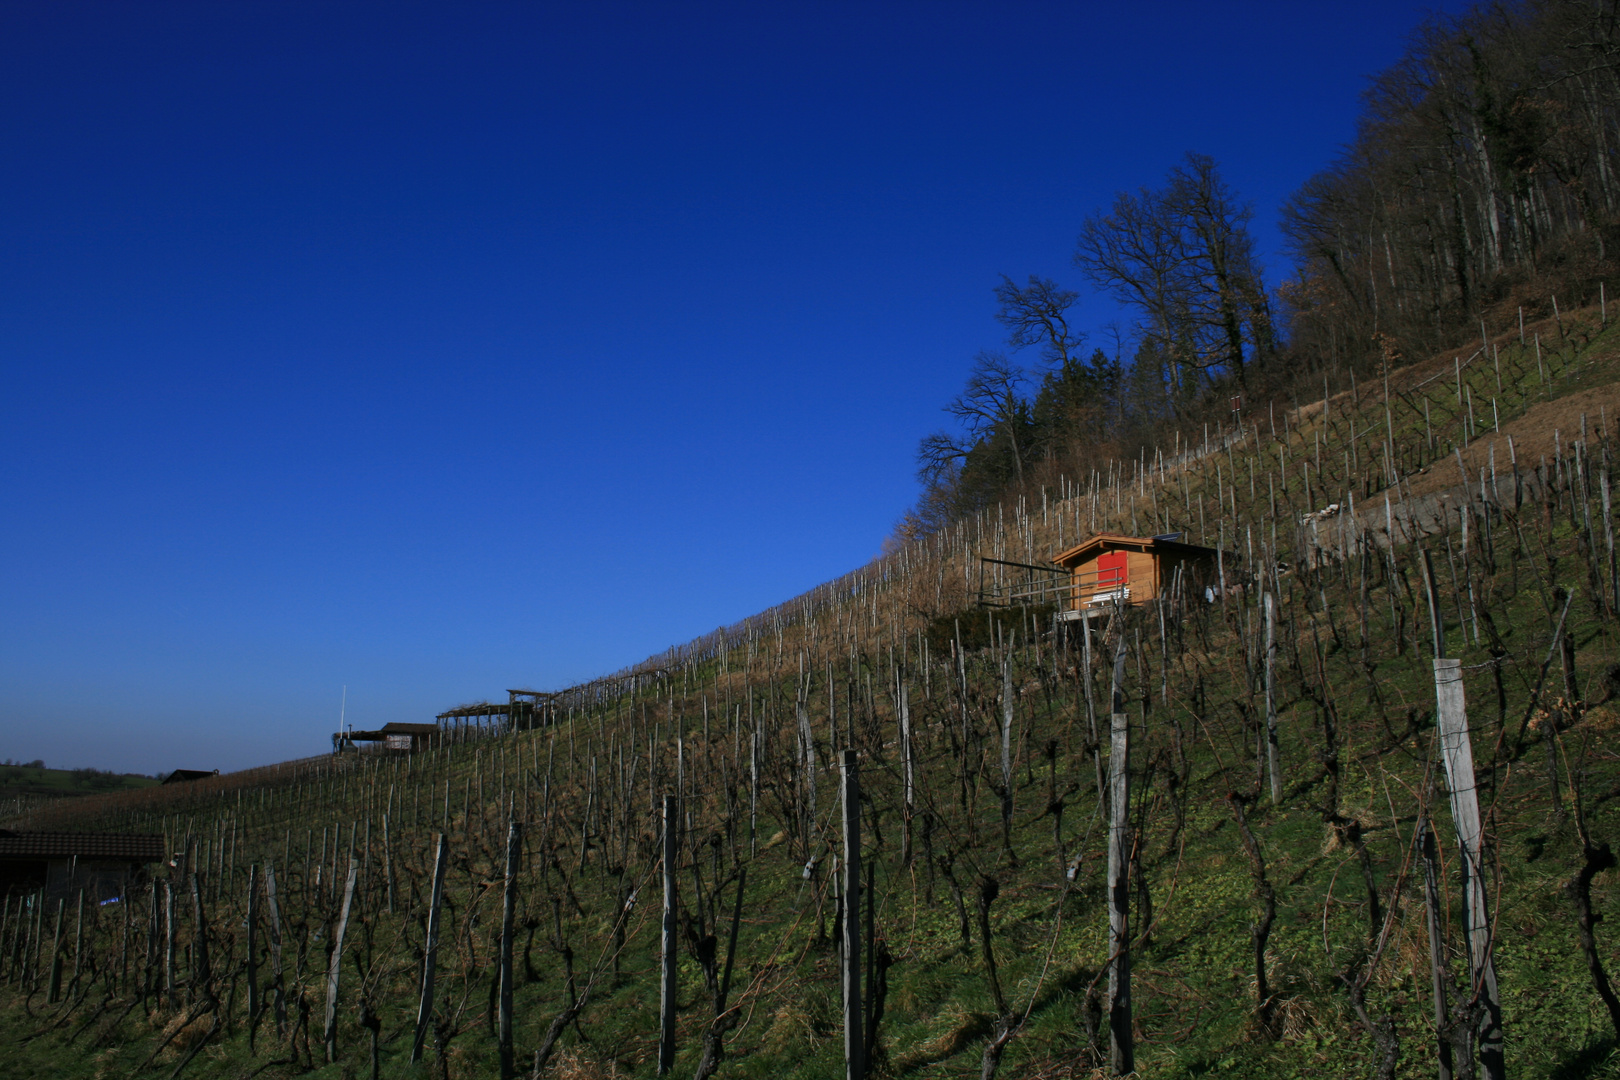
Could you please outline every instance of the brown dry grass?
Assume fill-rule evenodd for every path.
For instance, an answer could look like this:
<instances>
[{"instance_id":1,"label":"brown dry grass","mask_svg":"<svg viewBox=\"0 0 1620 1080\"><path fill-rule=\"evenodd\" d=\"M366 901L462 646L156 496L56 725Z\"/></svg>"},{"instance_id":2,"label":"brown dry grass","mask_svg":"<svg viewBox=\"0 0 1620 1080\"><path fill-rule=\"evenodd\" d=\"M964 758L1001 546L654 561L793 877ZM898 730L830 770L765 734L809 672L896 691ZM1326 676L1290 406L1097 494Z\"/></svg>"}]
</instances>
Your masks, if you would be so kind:
<instances>
[{"instance_id":1,"label":"brown dry grass","mask_svg":"<svg viewBox=\"0 0 1620 1080\"><path fill-rule=\"evenodd\" d=\"M603 1062L590 1058L579 1052L577 1048L567 1048L557 1052L552 1073L560 1080L612 1080L627 1075L619 1070L616 1062L611 1061Z\"/></svg>"},{"instance_id":2,"label":"brown dry grass","mask_svg":"<svg viewBox=\"0 0 1620 1080\"><path fill-rule=\"evenodd\" d=\"M1552 457L1558 441L1566 447L1580 435L1584 414L1589 432L1596 432L1604 418L1611 423L1620 413L1620 382L1581 391L1534 406L1524 415L1502 425L1501 431L1477 439L1460 453L1472 481L1476 482L1481 469L1489 470L1493 456L1499 476L1507 474L1511 457L1516 455L1520 470L1528 472L1538 465L1543 456ZM1457 487L1463 480L1454 459L1447 464L1437 463L1421 473L1412 476L1403 485L1408 496L1425 495ZM1508 439L1513 441L1511 456Z\"/></svg>"}]
</instances>

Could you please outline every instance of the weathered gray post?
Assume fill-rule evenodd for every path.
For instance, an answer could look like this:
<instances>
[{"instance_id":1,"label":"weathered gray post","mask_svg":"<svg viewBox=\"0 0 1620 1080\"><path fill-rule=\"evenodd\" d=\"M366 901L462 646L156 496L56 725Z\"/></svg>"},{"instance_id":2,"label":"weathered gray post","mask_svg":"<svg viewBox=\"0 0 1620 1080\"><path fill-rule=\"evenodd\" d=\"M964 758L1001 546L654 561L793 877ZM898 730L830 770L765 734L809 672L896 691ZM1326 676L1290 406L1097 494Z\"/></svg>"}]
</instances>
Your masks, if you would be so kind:
<instances>
[{"instance_id":1,"label":"weathered gray post","mask_svg":"<svg viewBox=\"0 0 1620 1080\"><path fill-rule=\"evenodd\" d=\"M521 824L513 816L509 821L507 844L500 957L499 1015L499 1049L502 1080L512 1080L516 1075L513 1052L513 940L515 913L517 898L517 879L521 849Z\"/></svg>"},{"instance_id":2,"label":"weathered gray post","mask_svg":"<svg viewBox=\"0 0 1620 1080\"><path fill-rule=\"evenodd\" d=\"M328 977L325 1011L325 1029L324 1036L327 1062L335 1062L337 1053L336 1040L338 992L344 941L359 870L359 864L351 853L339 919L333 938Z\"/></svg>"},{"instance_id":3,"label":"weathered gray post","mask_svg":"<svg viewBox=\"0 0 1620 1080\"><path fill-rule=\"evenodd\" d=\"M391 857L391 840L390 815L386 813L382 816L383 840L383 854L386 895L386 910L390 915L394 914L395 877Z\"/></svg>"},{"instance_id":4,"label":"weathered gray post","mask_svg":"<svg viewBox=\"0 0 1620 1080\"><path fill-rule=\"evenodd\" d=\"M150 890L146 961L142 982L142 999L155 993L159 978L158 973L161 935L159 893L161 883L155 878L150 881ZM21 959L26 964L27 955L25 951Z\"/></svg>"},{"instance_id":5,"label":"weathered gray post","mask_svg":"<svg viewBox=\"0 0 1620 1080\"><path fill-rule=\"evenodd\" d=\"M419 1001L419 1006L410 1060L415 1063L420 1060L428 1025L432 1019L435 969L440 929L440 911L444 878L447 866L448 848L446 836L442 831L438 836L429 910L426 941L424 947L424 966Z\"/></svg>"},{"instance_id":6,"label":"weathered gray post","mask_svg":"<svg viewBox=\"0 0 1620 1080\"><path fill-rule=\"evenodd\" d=\"M1271 794L1274 805L1280 803L1282 794L1280 767L1278 724L1275 701L1275 667L1276 649L1274 598L1272 592L1268 591L1263 595L1263 604L1265 627L1265 650L1264 665L1267 738Z\"/></svg>"},{"instance_id":7,"label":"weathered gray post","mask_svg":"<svg viewBox=\"0 0 1620 1080\"><path fill-rule=\"evenodd\" d=\"M658 1072L661 1076L671 1071L674 1063L676 1027L678 957L677 952L677 902L676 882L679 822L678 796L666 794L662 803L663 825L663 890L659 1060Z\"/></svg>"},{"instance_id":8,"label":"weathered gray post","mask_svg":"<svg viewBox=\"0 0 1620 1080\"><path fill-rule=\"evenodd\" d=\"M1466 911L1465 924L1473 986L1481 1006L1477 1030L1480 1061L1488 1080L1501 1080L1505 1073L1501 1013L1493 957L1493 929L1487 912L1487 883L1482 855L1482 832L1460 660L1440 657L1434 661L1441 747L1445 764L1452 812L1463 859Z\"/></svg>"},{"instance_id":9,"label":"weathered gray post","mask_svg":"<svg viewBox=\"0 0 1620 1080\"><path fill-rule=\"evenodd\" d=\"M274 984L274 1019L278 1034L285 1032L286 1012L282 959L281 925L273 863L266 862L266 897L269 926L270 954Z\"/></svg>"},{"instance_id":10,"label":"weathered gray post","mask_svg":"<svg viewBox=\"0 0 1620 1080\"><path fill-rule=\"evenodd\" d=\"M1452 1080L1453 1072L1452 1044L1447 1029L1449 1025L1445 978L1446 962L1444 935L1445 918L1439 885L1439 861L1432 829L1426 811L1419 817L1417 845L1423 862L1425 911L1430 950L1433 1020L1437 1039L1438 1067L1438 1080Z\"/></svg>"},{"instance_id":11,"label":"weathered gray post","mask_svg":"<svg viewBox=\"0 0 1620 1080\"><path fill-rule=\"evenodd\" d=\"M84 891L81 887L77 892L74 949L74 965L72 977L69 984L70 993L76 987L81 975L82 966L83 942L83 931L85 896Z\"/></svg>"},{"instance_id":12,"label":"weathered gray post","mask_svg":"<svg viewBox=\"0 0 1620 1080\"><path fill-rule=\"evenodd\" d=\"M191 949L192 974L188 995L194 995L198 987L202 989L205 999L212 1001L214 997L211 966L207 945L208 931L206 915L199 875L193 871L189 876L190 888L193 906L194 938Z\"/></svg>"},{"instance_id":13,"label":"weathered gray post","mask_svg":"<svg viewBox=\"0 0 1620 1080\"><path fill-rule=\"evenodd\" d=\"M1012 856L1011 832L1013 812L1013 785L1011 747L1014 709L1011 663L1011 643L1005 643L1002 657L1001 720L1000 743L1001 788L1000 795L1004 846L1011 862Z\"/></svg>"},{"instance_id":14,"label":"weathered gray post","mask_svg":"<svg viewBox=\"0 0 1620 1080\"><path fill-rule=\"evenodd\" d=\"M47 1003L56 1003L60 994L63 965L61 953L61 937L65 900L58 899L56 910L52 949L52 957L49 973Z\"/></svg>"},{"instance_id":15,"label":"weathered gray post","mask_svg":"<svg viewBox=\"0 0 1620 1080\"><path fill-rule=\"evenodd\" d=\"M912 827L915 810L914 787L914 764L908 692L904 672L898 675L899 684L898 697L903 773L904 814L903 825L903 864L910 865L913 856Z\"/></svg>"},{"instance_id":16,"label":"weathered gray post","mask_svg":"<svg viewBox=\"0 0 1620 1080\"><path fill-rule=\"evenodd\" d=\"M1132 1022L1129 909L1130 840L1129 831L1129 757L1130 737L1129 716L1125 709L1124 685L1126 658L1126 640L1122 624L1117 635L1113 672L1109 772L1109 842L1107 867L1109 906L1109 973L1108 996L1111 1067L1117 1076L1134 1072L1134 1050ZM1116 625L1123 623L1122 613L1115 614Z\"/></svg>"},{"instance_id":17,"label":"weathered gray post","mask_svg":"<svg viewBox=\"0 0 1620 1080\"><path fill-rule=\"evenodd\" d=\"M860 799L857 750L847 748L843 753L841 780L844 844L842 864L842 974L846 1069L846 1080L864 1080L865 1066L861 976L862 970L862 952L860 906L861 880L860 827Z\"/></svg>"},{"instance_id":18,"label":"weathered gray post","mask_svg":"<svg viewBox=\"0 0 1620 1080\"><path fill-rule=\"evenodd\" d=\"M260 1005L260 991L257 972L257 929L258 907L257 901L258 879L258 868L256 863L251 863L249 869L247 886L246 945L247 1010L249 1029L250 1052L255 1037Z\"/></svg>"},{"instance_id":19,"label":"weathered gray post","mask_svg":"<svg viewBox=\"0 0 1620 1080\"><path fill-rule=\"evenodd\" d=\"M1479 1059L1487 1080L1502 1080L1505 1074L1500 1004L1493 958L1493 930L1487 911L1487 888L1482 857L1482 830L1460 660L1446 658L1443 619L1429 553L1424 550L1423 563L1435 643L1434 673L1438 715L1437 724L1453 819L1463 863L1465 895L1465 933L1470 959L1471 985L1479 1005L1476 1031Z\"/></svg>"}]
</instances>

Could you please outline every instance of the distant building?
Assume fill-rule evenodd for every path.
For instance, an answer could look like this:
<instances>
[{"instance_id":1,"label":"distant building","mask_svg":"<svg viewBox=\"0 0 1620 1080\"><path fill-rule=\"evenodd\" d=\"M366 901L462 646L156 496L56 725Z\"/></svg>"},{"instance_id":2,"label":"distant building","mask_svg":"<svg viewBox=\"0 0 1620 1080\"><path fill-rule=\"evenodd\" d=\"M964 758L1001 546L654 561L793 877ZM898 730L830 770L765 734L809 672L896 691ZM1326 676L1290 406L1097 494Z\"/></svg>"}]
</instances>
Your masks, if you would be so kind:
<instances>
[{"instance_id":1,"label":"distant building","mask_svg":"<svg viewBox=\"0 0 1620 1080\"><path fill-rule=\"evenodd\" d=\"M366 731L357 730L333 733L333 744L335 753L348 746L359 750L358 743L379 744L384 750L408 752L430 746L432 740L441 730L438 724L390 722L378 730Z\"/></svg>"},{"instance_id":2,"label":"distant building","mask_svg":"<svg viewBox=\"0 0 1620 1080\"><path fill-rule=\"evenodd\" d=\"M146 865L163 861L166 856L163 836L143 834L90 834L59 832L22 832L0 829L0 895L44 889L48 898L66 898L83 888L88 899L98 901L123 897L131 881L144 872Z\"/></svg>"},{"instance_id":3,"label":"distant building","mask_svg":"<svg viewBox=\"0 0 1620 1080\"><path fill-rule=\"evenodd\" d=\"M1061 617L1069 619L1081 618L1085 612L1117 603L1135 606L1170 592L1180 579L1183 596L1201 595L1217 578L1218 554L1215 549L1183 543L1177 534L1147 538L1102 532L1057 555L1052 562L1069 573L1068 593Z\"/></svg>"},{"instance_id":4,"label":"distant building","mask_svg":"<svg viewBox=\"0 0 1620 1080\"><path fill-rule=\"evenodd\" d=\"M219 770L199 770L177 769L163 778L162 784L169 784L193 781L219 775Z\"/></svg>"}]
</instances>

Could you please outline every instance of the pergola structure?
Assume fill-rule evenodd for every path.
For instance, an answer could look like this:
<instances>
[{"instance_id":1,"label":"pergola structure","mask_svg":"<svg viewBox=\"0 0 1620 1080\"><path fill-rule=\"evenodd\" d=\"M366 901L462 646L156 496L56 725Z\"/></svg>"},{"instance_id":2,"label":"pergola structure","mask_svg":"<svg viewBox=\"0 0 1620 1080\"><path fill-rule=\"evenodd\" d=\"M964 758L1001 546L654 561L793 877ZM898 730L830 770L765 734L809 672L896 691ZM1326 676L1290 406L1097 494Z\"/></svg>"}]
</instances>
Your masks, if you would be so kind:
<instances>
[{"instance_id":1,"label":"pergola structure","mask_svg":"<svg viewBox=\"0 0 1620 1080\"><path fill-rule=\"evenodd\" d=\"M441 728L447 732L457 734L469 729L484 734L515 730L527 730L551 723L554 718L551 702L561 694L527 689L508 689L508 702L503 704L485 701L457 707L438 714L436 718Z\"/></svg>"}]
</instances>

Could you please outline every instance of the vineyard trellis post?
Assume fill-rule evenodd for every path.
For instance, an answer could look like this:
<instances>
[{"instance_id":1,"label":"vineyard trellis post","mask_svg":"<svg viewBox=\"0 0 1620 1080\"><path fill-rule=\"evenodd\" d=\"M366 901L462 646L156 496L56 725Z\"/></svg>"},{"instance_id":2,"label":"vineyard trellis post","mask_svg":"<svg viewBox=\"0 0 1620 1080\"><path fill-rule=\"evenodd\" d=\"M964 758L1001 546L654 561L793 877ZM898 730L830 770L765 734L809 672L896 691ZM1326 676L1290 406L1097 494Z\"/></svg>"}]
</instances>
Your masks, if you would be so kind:
<instances>
[{"instance_id":1,"label":"vineyard trellis post","mask_svg":"<svg viewBox=\"0 0 1620 1080\"><path fill-rule=\"evenodd\" d=\"M1116 638L1111 699L1111 739L1109 765L1109 845L1108 849L1109 959L1108 1004L1110 1039L1110 1065L1117 1076L1135 1072L1132 1021L1129 910L1130 856L1129 815L1129 763L1130 731L1124 688L1127 646L1122 609L1116 612L1111 627Z\"/></svg>"},{"instance_id":2,"label":"vineyard trellis post","mask_svg":"<svg viewBox=\"0 0 1620 1080\"><path fill-rule=\"evenodd\" d=\"M432 1018L435 970L440 932L440 912L444 881L448 858L447 834L440 832L437 837L435 862L431 890L418 1012L410 1058L413 1063L420 1060L428 1025Z\"/></svg>"},{"instance_id":3,"label":"vineyard trellis post","mask_svg":"<svg viewBox=\"0 0 1620 1080\"><path fill-rule=\"evenodd\" d=\"M1278 722L1275 700L1275 662L1277 650L1274 603L1273 593L1268 590L1263 595L1265 648L1264 663L1265 699L1270 788L1273 804L1279 804L1282 799Z\"/></svg>"},{"instance_id":4,"label":"vineyard trellis post","mask_svg":"<svg viewBox=\"0 0 1620 1080\"><path fill-rule=\"evenodd\" d=\"M1493 928L1487 911L1487 883L1484 872L1481 821L1460 660L1446 657L1443 615L1429 553L1424 550L1422 564L1431 615L1435 653L1433 665L1437 706L1437 727L1455 829L1463 861L1465 912L1464 929L1470 964L1472 1000L1477 1002L1476 1036L1478 1055L1486 1080L1502 1080L1505 1074L1501 1012L1493 955Z\"/></svg>"},{"instance_id":5,"label":"vineyard trellis post","mask_svg":"<svg viewBox=\"0 0 1620 1080\"><path fill-rule=\"evenodd\" d=\"M674 1066L678 982L676 866L678 853L679 803L677 795L665 794L662 801L663 831L663 903L661 933L660 1028L658 1075L668 1074Z\"/></svg>"},{"instance_id":6,"label":"vineyard trellis post","mask_svg":"<svg viewBox=\"0 0 1620 1080\"><path fill-rule=\"evenodd\" d=\"M251 1053L255 1038L260 1005L260 991L257 965L258 865L251 862L248 873L245 936L246 940L246 974L248 994L247 1007L249 1029L249 1044Z\"/></svg>"},{"instance_id":7,"label":"vineyard trellis post","mask_svg":"<svg viewBox=\"0 0 1620 1080\"><path fill-rule=\"evenodd\" d=\"M1416 845L1423 863L1425 916L1429 942L1432 991L1432 1009L1436 1038L1438 1080L1453 1080L1453 1060L1447 999L1446 950L1444 937L1445 917L1439 884L1439 858L1428 815L1425 811L1418 820Z\"/></svg>"},{"instance_id":8,"label":"vineyard trellis post","mask_svg":"<svg viewBox=\"0 0 1620 1080\"><path fill-rule=\"evenodd\" d=\"M359 864L351 853L338 923L333 935L327 986L324 1039L328 1063L336 1062L337 1054L337 1006L344 941L349 920L359 871Z\"/></svg>"},{"instance_id":9,"label":"vineyard trellis post","mask_svg":"<svg viewBox=\"0 0 1620 1080\"><path fill-rule=\"evenodd\" d=\"M501 1080L513 1080L515 1074L513 1047L513 938L517 896L517 884L521 847L522 825L513 815L509 820L504 884L499 979L499 1045Z\"/></svg>"},{"instance_id":10,"label":"vineyard trellis post","mask_svg":"<svg viewBox=\"0 0 1620 1080\"><path fill-rule=\"evenodd\" d=\"M265 887L269 928L270 955L274 985L274 1018L278 1035L285 1030L286 1010L283 971L281 924L273 864L266 861Z\"/></svg>"},{"instance_id":11,"label":"vineyard trellis post","mask_svg":"<svg viewBox=\"0 0 1620 1080\"><path fill-rule=\"evenodd\" d=\"M63 965L61 953L61 936L65 901L59 898L56 907L55 922L48 982L47 1002L53 1004L57 1002L60 992Z\"/></svg>"},{"instance_id":12,"label":"vineyard trellis post","mask_svg":"<svg viewBox=\"0 0 1620 1080\"><path fill-rule=\"evenodd\" d=\"M841 938L846 1080L865 1080L865 1050L862 1003L862 951L860 905L861 879L860 796L858 754L854 748L844 749L841 776L841 795L844 849L842 863L842 910L843 922Z\"/></svg>"}]
</instances>

